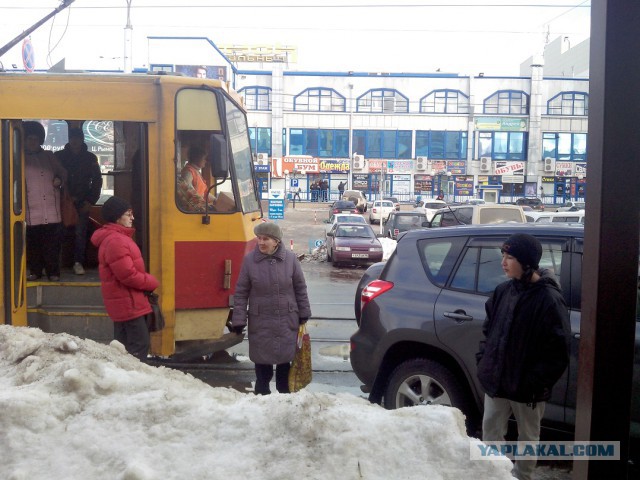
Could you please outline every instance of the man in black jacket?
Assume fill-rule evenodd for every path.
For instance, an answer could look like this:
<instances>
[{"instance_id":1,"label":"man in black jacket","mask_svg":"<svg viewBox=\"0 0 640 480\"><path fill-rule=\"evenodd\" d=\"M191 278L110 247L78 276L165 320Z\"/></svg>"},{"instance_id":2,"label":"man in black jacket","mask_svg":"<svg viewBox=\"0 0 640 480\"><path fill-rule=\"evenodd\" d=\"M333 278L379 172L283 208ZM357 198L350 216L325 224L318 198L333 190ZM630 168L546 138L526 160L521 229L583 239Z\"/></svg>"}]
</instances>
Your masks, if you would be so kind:
<instances>
[{"instance_id":1,"label":"man in black jacket","mask_svg":"<svg viewBox=\"0 0 640 480\"><path fill-rule=\"evenodd\" d=\"M535 237L525 234L513 234L502 246L502 268L510 280L497 286L485 306L487 316L483 328L484 337L477 355L478 363L478 377L485 391L483 426L483 441L488 442L504 441L509 418L513 413L518 426L518 441L538 443L540 435L540 423L544 413L545 403L550 397L552 387L559 379L568 365L570 328L568 310L556 280L547 270L538 270L543 248ZM514 473L519 480L530 479L536 464L535 460L517 460Z\"/></svg>"},{"instance_id":2,"label":"man in black jacket","mask_svg":"<svg viewBox=\"0 0 640 480\"><path fill-rule=\"evenodd\" d=\"M74 263L73 269L75 274L80 275L85 273L84 266L87 237L87 231L90 207L96 203L100 196L102 185L102 177L97 157L93 153L89 152L87 146L84 142L84 135L81 128L71 128L69 132L69 141L62 150L55 153L56 157L67 171L68 177L66 188L73 201L78 215L75 228Z\"/></svg>"}]
</instances>

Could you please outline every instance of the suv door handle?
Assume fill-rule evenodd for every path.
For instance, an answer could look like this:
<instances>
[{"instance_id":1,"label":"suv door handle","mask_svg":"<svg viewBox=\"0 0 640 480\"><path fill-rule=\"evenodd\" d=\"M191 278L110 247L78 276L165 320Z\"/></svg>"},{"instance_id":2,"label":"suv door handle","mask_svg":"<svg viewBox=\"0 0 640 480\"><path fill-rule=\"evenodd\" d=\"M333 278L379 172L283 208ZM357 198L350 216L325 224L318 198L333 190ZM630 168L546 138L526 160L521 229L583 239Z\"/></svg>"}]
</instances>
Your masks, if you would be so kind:
<instances>
[{"instance_id":1,"label":"suv door handle","mask_svg":"<svg viewBox=\"0 0 640 480\"><path fill-rule=\"evenodd\" d=\"M473 317L469 315L468 316L464 310L457 310L454 312L444 312L444 316L448 318L452 319L458 322L468 321L472 321Z\"/></svg>"}]
</instances>

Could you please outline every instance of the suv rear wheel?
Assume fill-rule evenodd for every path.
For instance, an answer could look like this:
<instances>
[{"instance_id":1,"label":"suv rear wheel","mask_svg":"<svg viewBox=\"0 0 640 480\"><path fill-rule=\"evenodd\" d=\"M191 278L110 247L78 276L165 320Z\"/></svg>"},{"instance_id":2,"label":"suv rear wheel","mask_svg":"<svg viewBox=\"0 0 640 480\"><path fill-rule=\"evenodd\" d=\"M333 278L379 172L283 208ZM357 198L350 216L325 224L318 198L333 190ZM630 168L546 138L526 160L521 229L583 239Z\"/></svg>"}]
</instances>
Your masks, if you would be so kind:
<instances>
[{"instance_id":1,"label":"suv rear wheel","mask_svg":"<svg viewBox=\"0 0 640 480\"><path fill-rule=\"evenodd\" d=\"M420 405L428 405L432 404L449 406L453 406L460 409L465 415L469 414L469 403L464 391L459 385L454 376L448 369L439 363L422 358L414 358L406 361L397 366L390 377L384 397L385 408L392 409Z\"/></svg>"}]
</instances>

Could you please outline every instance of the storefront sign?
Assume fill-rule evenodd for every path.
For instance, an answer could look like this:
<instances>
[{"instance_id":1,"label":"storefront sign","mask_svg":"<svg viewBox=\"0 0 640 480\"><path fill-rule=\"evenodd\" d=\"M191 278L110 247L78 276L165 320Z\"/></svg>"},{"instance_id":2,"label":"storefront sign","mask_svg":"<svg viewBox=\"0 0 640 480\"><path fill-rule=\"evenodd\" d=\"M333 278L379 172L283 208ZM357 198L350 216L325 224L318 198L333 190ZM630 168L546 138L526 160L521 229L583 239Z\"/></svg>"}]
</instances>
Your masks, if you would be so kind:
<instances>
[{"instance_id":1,"label":"storefront sign","mask_svg":"<svg viewBox=\"0 0 640 480\"><path fill-rule=\"evenodd\" d=\"M409 173L413 171L414 161L412 160L388 160L387 171L389 173Z\"/></svg>"},{"instance_id":2,"label":"storefront sign","mask_svg":"<svg viewBox=\"0 0 640 480\"><path fill-rule=\"evenodd\" d=\"M524 174L525 162L495 162L495 167L494 174L499 175L514 174L519 173L522 175Z\"/></svg>"},{"instance_id":3,"label":"storefront sign","mask_svg":"<svg viewBox=\"0 0 640 480\"><path fill-rule=\"evenodd\" d=\"M414 175L414 191L417 193L430 193L432 190L432 176L428 175Z\"/></svg>"},{"instance_id":4,"label":"storefront sign","mask_svg":"<svg viewBox=\"0 0 640 480\"><path fill-rule=\"evenodd\" d=\"M352 183L353 189L357 190L361 190L365 191L368 190L368 175L366 174L354 174L352 178Z\"/></svg>"},{"instance_id":5,"label":"storefront sign","mask_svg":"<svg viewBox=\"0 0 640 480\"><path fill-rule=\"evenodd\" d=\"M258 173L268 173L270 170L270 166L268 165L259 165L255 164L254 167L255 172Z\"/></svg>"},{"instance_id":6,"label":"storefront sign","mask_svg":"<svg viewBox=\"0 0 640 480\"><path fill-rule=\"evenodd\" d=\"M319 165L318 165L320 173L345 173L349 171L349 160L345 159L319 159Z\"/></svg>"},{"instance_id":7,"label":"storefront sign","mask_svg":"<svg viewBox=\"0 0 640 480\"><path fill-rule=\"evenodd\" d=\"M568 177L573 175L573 169L574 163L572 162L556 162L555 166L556 172L555 172L557 177L558 176Z\"/></svg>"},{"instance_id":8,"label":"storefront sign","mask_svg":"<svg viewBox=\"0 0 640 480\"><path fill-rule=\"evenodd\" d=\"M492 131L528 131L528 119L524 118L498 117L479 117L474 120L475 124L475 130Z\"/></svg>"},{"instance_id":9,"label":"storefront sign","mask_svg":"<svg viewBox=\"0 0 640 480\"><path fill-rule=\"evenodd\" d=\"M310 156L289 156L281 158L271 158L271 169L273 178L284 178L285 175L293 173L295 171L305 174L312 173L319 173L318 159Z\"/></svg>"},{"instance_id":10,"label":"storefront sign","mask_svg":"<svg viewBox=\"0 0 640 480\"><path fill-rule=\"evenodd\" d=\"M464 161L448 161L447 164L447 170L453 174L454 175L466 174L466 162Z\"/></svg>"},{"instance_id":11,"label":"storefront sign","mask_svg":"<svg viewBox=\"0 0 640 480\"><path fill-rule=\"evenodd\" d=\"M474 193L474 180L473 176L468 176L461 175L454 177L454 186L456 195L468 196L472 196Z\"/></svg>"}]
</instances>

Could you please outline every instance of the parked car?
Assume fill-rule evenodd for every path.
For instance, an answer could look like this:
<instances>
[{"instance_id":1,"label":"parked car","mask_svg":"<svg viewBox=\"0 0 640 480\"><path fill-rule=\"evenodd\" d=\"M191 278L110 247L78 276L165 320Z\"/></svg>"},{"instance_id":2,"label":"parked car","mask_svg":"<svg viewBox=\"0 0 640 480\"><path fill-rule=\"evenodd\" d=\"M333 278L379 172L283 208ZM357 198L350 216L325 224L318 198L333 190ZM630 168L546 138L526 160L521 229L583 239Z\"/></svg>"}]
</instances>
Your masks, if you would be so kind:
<instances>
[{"instance_id":1,"label":"parked car","mask_svg":"<svg viewBox=\"0 0 640 480\"><path fill-rule=\"evenodd\" d=\"M353 213L339 213L337 214L331 214L330 218L324 221L325 225L325 245L326 241L327 233L333 229L339 223L356 223L367 224L366 220L361 214Z\"/></svg>"},{"instance_id":2,"label":"parked car","mask_svg":"<svg viewBox=\"0 0 640 480\"><path fill-rule=\"evenodd\" d=\"M514 205L523 206L527 206L531 207L534 211L544 211L545 209L544 205L541 199L533 197L525 197L517 199Z\"/></svg>"},{"instance_id":3,"label":"parked car","mask_svg":"<svg viewBox=\"0 0 640 480\"><path fill-rule=\"evenodd\" d=\"M345 190L341 199L351 201L355 204L361 214L367 211L367 200L365 195L363 191L357 190Z\"/></svg>"},{"instance_id":4,"label":"parked car","mask_svg":"<svg viewBox=\"0 0 640 480\"><path fill-rule=\"evenodd\" d=\"M539 223L579 223L584 224L585 214L585 210L578 210L576 211L550 212L537 212L537 215L534 215L534 222Z\"/></svg>"},{"instance_id":5,"label":"parked car","mask_svg":"<svg viewBox=\"0 0 640 480\"><path fill-rule=\"evenodd\" d=\"M352 224L340 223L332 230L327 233L327 262L333 262L334 266L344 263L349 264L367 264L381 261L383 257L383 248L370 225L363 224Z\"/></svg>"},{"instance_id":6,"label":"parked car","mask_svg":"<svg viewBox=\"0 0 640 480\"><path fill-rule=\"evenodd\" d=\"M392 201L396 210L399 211L400 209L400 205L399 200L395 197L383 197L383 201L384 200Z\"/></svg>"},{"instance_id":7,"label":"parked car","mask_svg":"<svg viewBox=\"0 0 640 480\"><path fill-rule=\"evenodd\" d=\"M406 231L418 228L423 228L423 224L428 223L426 215L418 212L396 212L391 213L385 225L385 236L392 239L396 240L399 234Z\"/></svg>"},{"instance_id":8,"label":"parked car","mask_svg":"<svg viewBox=\"0 0 640 480\"><path fill-rule=\"evenodd\" d=\"M506 279L501 267L500 245L513 233L529 233L539 238L544 247L540 267L551 269L558 278L570 312L571 334L570 365L554 388L545 410L544 425L572 432L575 425L580 324L581 272L583 263L584 227L555 224L534 225L530 224L518 225L465 226L447 229L424 229L410 231L401 236L395 250L382 270L372 272L369 278L380 275L362 290L358 329L351 338L351 365L371 400L392 409L408 406L435 404L452 405L460 409L467 417L470 426L481 418L484 393L477 378L475 354L482 336L481 328L485 317L484 303L497 285ZM631 431L639 432L640 427L640 402L633 402ZM640 395L638 376L634 374L633 399ZM636 351L640 346L640 326L636 326ZM640 356L635 356L634 371L640 371Z\"/></svg>"},{"instance_id":9,"label":"parked car","mask_svg":"<svg viewBox=\"0 0 640 480\"><path fill-rule=\"evenodd\" d=\"M504 223L509 222L526 223L527 220L521 207L514 205L484 204L486 205L473 205L451 206L437 211L434 215L430 222L430 227L434 228L439 227L447 227L459 225Z\"/></svg>"},{"instance_id":10,"label":"parked car","mask_svg":"<svg viewBox=\"0 0 640 480\"><path fill-rule=\"evenodd\" d=\"M386 200L375 200L373 204L369 211L369 221L371 224L376 223L385 223L391 212L395 211L395 207L392 201Z\"/></svg>"},{"instance_id":11,"label":"parked car","mask_svg":"<svg viewBox=\"0 0 640 480\"><path fill-rule=\"evenodd\" d=\"M447 203L441 200L437 200L433 199L435 200L430 200L423 202L414 208L414 211L425 214L428 220L430 221L435 213L440 209L446 207Z\"/></svg>"},{"instance_id":12,"label":"parked car","mask_svg":"<svg viewBox=\"0 0 640 480\"><path fill-rule=\"evenodd\" d=\"M567 201L561 206L556 209L556 212L573 211L584 210L585 208L585 202Z\"/></svg>"},{"instance_id":13,"label":"parked car","mask_svg":"<svg viewBox=\"0 0 640 480\"><path fill-rule=\"evenodd\" d=\"M338 200L333 203L330 207L329 211L330 215L334 215L340 213L351 213L358 214L359 212L354 202L342 200Z\"/></svg>"}]
</instances>

